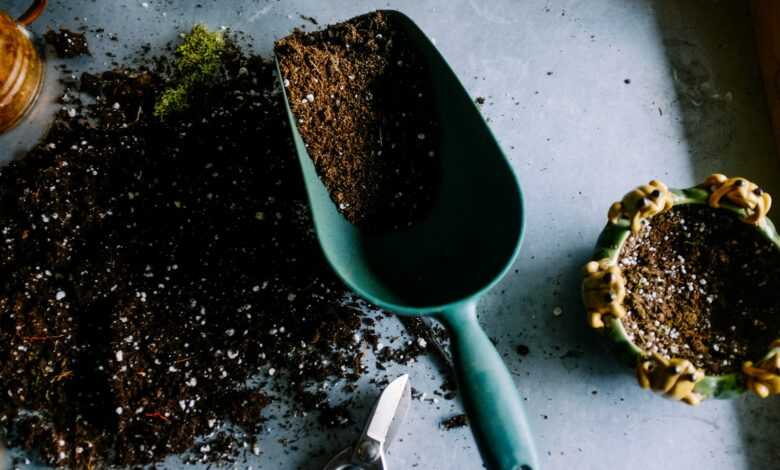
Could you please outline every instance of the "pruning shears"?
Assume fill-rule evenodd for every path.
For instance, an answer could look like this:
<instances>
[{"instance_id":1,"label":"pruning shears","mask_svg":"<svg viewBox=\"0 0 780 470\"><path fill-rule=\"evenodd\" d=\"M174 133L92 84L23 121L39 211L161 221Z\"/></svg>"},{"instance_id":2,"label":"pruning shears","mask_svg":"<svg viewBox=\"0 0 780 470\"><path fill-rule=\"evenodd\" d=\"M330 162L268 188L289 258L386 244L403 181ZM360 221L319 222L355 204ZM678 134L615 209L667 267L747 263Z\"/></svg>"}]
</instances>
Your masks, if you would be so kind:
<instances>
[{"instance_id":1,"label":"pruning shears","mask_svg":"<svg viewBox=\"0 0 780 470\"><path fill-rule=\"evenodd\" d=\"M386 470L385 451L397 434L411 405L411 389L408 375L405 374L395 379L384 389L376 403L366 423L363 433L354 445L344 450L334 457L327 465L324 470Z\"/></svg>"}]
</instances>

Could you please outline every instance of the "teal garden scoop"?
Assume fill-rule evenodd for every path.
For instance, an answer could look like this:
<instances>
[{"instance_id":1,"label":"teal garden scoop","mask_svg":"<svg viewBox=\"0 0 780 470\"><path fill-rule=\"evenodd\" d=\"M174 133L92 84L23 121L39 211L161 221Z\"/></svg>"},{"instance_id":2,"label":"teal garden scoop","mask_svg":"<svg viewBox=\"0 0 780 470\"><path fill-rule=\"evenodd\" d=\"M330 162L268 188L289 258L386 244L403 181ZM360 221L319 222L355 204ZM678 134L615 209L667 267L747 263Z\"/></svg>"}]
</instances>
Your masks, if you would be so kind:
<instances>
[{"instance_id":1,"label":"teal garden scoop","mask_svg":"<svg viewBox=\"0 0 780 470\"><path fill-rule=\"evenodd\" d=\"M524 226L521 191L509 163L470 97L446 62L422 31L406 15L393 11L383 11L405 32L427 63L436 103L441 135L439 154L442 160L442 174L434 204L426 218L407 229L381 235L365 233L342 217L319 178L296 126L296 121L285 96L285 104L308 195L318 239L329 263L348 286L373 304L402 315L433 315L447 327L452 339L452 352L460 391L476 441L487 467L491 469L538 470L537 458L521 399L512 378L490 340L478 323L475 307L480 296L497 283L510 268L518 253Z\"/></svg>"}]
</instances>

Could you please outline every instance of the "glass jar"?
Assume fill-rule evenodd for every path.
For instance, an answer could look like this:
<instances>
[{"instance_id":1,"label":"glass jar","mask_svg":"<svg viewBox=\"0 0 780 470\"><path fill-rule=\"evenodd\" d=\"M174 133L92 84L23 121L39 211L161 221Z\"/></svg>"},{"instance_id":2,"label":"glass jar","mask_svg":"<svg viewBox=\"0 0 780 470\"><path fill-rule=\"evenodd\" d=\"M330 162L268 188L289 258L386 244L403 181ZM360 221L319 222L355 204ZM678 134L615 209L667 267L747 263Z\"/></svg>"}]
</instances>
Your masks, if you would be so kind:
<instances>
[{"instance_id":1,"label":"glass jar","mask_svg":"<svg viewBox=\"0 0 780 470\"><path fill-rule=\"evenodd\" d=\"M32 107L40 92L43 81L44 69L42 60L30 38L30 33L24 28L40 16L46 4L46 0L38 0L16 21L5 12L0 12L0 133L7 131L16 125Z\"/></svg>"}]
</instances>

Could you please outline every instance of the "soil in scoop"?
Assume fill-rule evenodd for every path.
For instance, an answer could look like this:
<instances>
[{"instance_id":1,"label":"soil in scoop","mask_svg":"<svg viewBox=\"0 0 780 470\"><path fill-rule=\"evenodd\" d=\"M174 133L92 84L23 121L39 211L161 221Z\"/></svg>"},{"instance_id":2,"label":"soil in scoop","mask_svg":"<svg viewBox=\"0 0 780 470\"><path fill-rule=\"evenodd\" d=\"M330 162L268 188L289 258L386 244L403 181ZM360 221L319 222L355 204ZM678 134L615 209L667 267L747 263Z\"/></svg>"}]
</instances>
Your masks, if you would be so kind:
<instances>
[{"instance_id":1,"label":"soil in scoop","mask_svg":"<svg viewBox=\"0 0 780 470\"><path fill-rule=\"evenodd\" d=\"M342 214L351 222L369 231L383 231L407 227L426 215L432 202L440 172L438 153L439 132L434 111L433 95L425 65L408 39L393 23L392 18L379 11L328 27L325 31L309 33L297 32L277 42L276 48L291 108L297 118L297 126L320 176Z\"/></svg>"},{"instance_id":2,"label":"soil in scoop","mask_svg":"<svg viewBox=\"0 0 780 470\"><path fill-rule=\"evenodd\" d=\"M627 282L626 304L628 315L623 322L631 338L642 350L659 352L663 357L678 357L687 359L710 374L722 374L739 370L743 361L760 359L767 353L770 342L780 336L780 249L766 238L753 226L742 222L735 214L701 205L682 205L654 217L638 236L631 236L621 251L619 261Z\"/></svg>"},{"instance_id":3,"label":"soil in scoop","mask_svg":"<svg viewBox=\"0 0 780 470\"><path fill-rule=\"evenodd\" d=\"M144 66L82 75L79 81L67 81L61 109L48 136L27 156L0 170L0 388L0 442L32 451L45 464L70 468L104 468L110 465L143 465L192 449L187 461L230 461L247 454L262 454L263 445L256 442L266 404L285 399L287 416L278 416L274 426L289 428L301 420L301 413L322 411L324 424L344 426L349 402L330 408L325 390L351 386L364 371L363 356L370 349L385 351L372 325L383 315L362 316L326 263L315 240L272 64L243 52L230 40L221 58L219 82L193 91L188 111L162 122L152 115L170 68L166 63L140 59ZM338 410L340 420L329 419Z\"/></svg>"}]
</instances>

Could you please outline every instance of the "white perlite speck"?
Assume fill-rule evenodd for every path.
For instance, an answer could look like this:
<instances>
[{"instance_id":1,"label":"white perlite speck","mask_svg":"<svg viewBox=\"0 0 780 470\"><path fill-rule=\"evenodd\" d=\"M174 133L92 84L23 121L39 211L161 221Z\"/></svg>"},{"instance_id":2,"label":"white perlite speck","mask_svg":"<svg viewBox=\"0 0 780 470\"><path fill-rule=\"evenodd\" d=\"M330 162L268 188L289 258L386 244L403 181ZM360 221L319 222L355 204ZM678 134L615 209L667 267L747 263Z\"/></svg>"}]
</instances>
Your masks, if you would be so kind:
<instances>
[{"instance_id":1,"label":"white perlite speck","mask_svg":"<svg viewBox=\"0 0 780 470\"><path fill-rule=\"evenodd\" d=\"M55 299L59 301L65 298L66 297L66 293L64 291L60 290L55 295Z\"/></svg>"},{"instance_id":2,"label":"white perlite speck","mask_svg":"<svg viewBox=\"0 0 780 470\"><path fill-rule=\"evenodd\" d=\"M117 351L115 356L116 356L117 363L118 362L122 362L123 360L123 351L119 350L121 351Z\"/></svg>"},{"instance_id":3,"label":"white perlite speck","mask_svg":"<svg viewBox=\"0 0 780 470\"><path fill-rule=\"evenodd\" d=\"M309 102L313 102L314 100L314 95L310 93L306 95L306 100Z\"/></svg>"},{"instance_id":4,"label":"white perlite speck","mask_svg":"<svg viewBox=\"0 0 780 470\"><path fill-rule=\"evenodd\" d=\"M121 407L117 407L116 410L115 409L117 415L122 415L123 413L123 408Z\"/></svg>"},{"instance_id":5,"label":"white perlite speck","mask_svg":"<svg viewBox=\"0 0 780 470\"><path fill-rule=\"evenodd\" d=\"M197 379L194 377L185 383L190 387L194 387L197 386Z\"/></svg>"}]
</instances>

